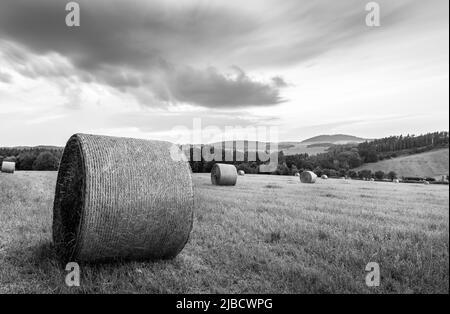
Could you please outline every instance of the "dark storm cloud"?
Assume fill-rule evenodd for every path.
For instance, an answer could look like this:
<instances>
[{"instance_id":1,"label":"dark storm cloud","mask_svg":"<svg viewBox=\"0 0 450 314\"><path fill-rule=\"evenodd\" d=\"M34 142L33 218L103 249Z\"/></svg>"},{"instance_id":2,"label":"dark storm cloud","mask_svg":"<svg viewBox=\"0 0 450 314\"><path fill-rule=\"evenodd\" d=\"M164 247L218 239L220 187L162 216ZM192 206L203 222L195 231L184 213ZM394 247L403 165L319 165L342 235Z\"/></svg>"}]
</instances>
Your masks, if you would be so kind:
<instances>
[{"instance_id":1,"label":"dark storm cloud","mask_svg":"<svg viewBox=\"0 0 450 314\"><path fill-rule=\"evenodd\" d=\"M190 67L186 67L171 74L167 81L172 95L160 95L177 99L183 99L188 102L195 103L207 107L232 107L266 105L277 104L284 101L280 95L277 84L270 84L254 81L247 74L241 70L234 76L220 73L218 70L212 67L200 71Z\"/></svg>"},{"instance_id":2,"label":"dark storm cloud","mask_svg":"<svg viewBox=\"0 0 450 314\"><path fill-rule=\"evenodd\" d=\"M156 98L173 103L188 103L212 108L271 105L277 104L283 101L279 90L287 86L282 77L274 77L268 83L254 80L236 66L237 75L231 77L222 70L232 64L253 68L286 65L310 59L335 48L343 46L368 33L364 21L364 2L359 0L339 1L285 1L282 6L273 4L269 11L261 7L260 2L250 3L249 8L237 3L233 6L224 3L148 1L79 0L81 11L81 27L71 28L65 26L65 1L51 0L1 0L0 5L0 39L13 44L9 52L9 59L22 74L32 77L43 76L64 77L73 76L85 82L95 81L137 95L140 100ZM386 6L384 23L393 23L406 14L401 6L390 6L384 1L380 1ZM59 63L42 65L34 56L53 53L61 55L69 60L70 64Z\"/></svg>"}]
</instances>

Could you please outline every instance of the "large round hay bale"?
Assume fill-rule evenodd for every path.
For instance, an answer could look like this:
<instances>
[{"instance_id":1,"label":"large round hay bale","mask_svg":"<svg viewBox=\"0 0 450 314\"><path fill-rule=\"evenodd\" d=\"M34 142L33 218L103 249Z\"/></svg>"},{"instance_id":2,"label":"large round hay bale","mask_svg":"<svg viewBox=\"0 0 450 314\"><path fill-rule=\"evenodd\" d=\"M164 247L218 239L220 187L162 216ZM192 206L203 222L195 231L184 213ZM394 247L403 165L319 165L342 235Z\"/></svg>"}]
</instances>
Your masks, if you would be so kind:
<instances>
[{"instance_id":1,"label":"large round hay bale","mask_svg":"<svg viewBox=\"0 0 450 314\"><path fill-rule=\"evenodd\" d=\"M235 166L233 165L216 163L212 168L211 173L211 180L212 184L217 185L227 185L225 186L235 185L237 180L237 171Z\"/></svg>"},{"instance_id":2,"label":"large round hay bale","mask_svg":"<svg viewBox=\"0 0 450 314\"><path fill-rule=\"evenodd\" d=\"M315 183L316 181L317 176L314 172L310 171L303 171L300 175L300 181L303 183Z\"/></svg>"},{"instance_id":3,"label":"large round hay bale","mask_svg":"<svg viewBox=\"0 0 450 314\"><path fill-rule=\"evenodd\" d=\"M322 177L320 178L325 180L328 179L328 176L324 174L325 175L320 176Z\"/></svg>"},{"instance_id":4,"label":"large round hay bale","mask_svg":"<svg viewBox=\"0 0 450 314\"><path fill-rule=\"evenodd\" d=\"M245 172L243 170L239 170L238 173L238 175L243 176L245 175Z\"/></svg>"},{"instance_id":5,"label":"large round hay bale","mask_svg":"<svg viewBox=\"0 0 450 314\"><path fill-rule=\"evenodd\" d=\"M15 169L15 162L3 161L2 164L1 168L1 172L6 173L14 173Z\"/></svg>"},{"instance_id":6,"label":"large round hay bale","mask_svg":"<svg viewBox=\"0 0 450 314\"><path fill-rule=\"evenodd\" d=\"M298 176L299 178L300 174L299 172L295 172L294 175L294 176Z\"/></svg>"},{"instance_id":7,"label":"large round hay bale","mask_svg":"<svg viewBox=\"0 0 450 314\"><path fill-rule=\"evenodd\" d=\"M193 218L193 188L190 167L186 161L178 161L172 158L173 145L165 142L80 134L71 137L67 143L62 157L58 174L53 211L53 240L59 256L64 260L97 261L121 259L148 259L171 258L177 255L185 246L192 228Z\"/></svg>"}]
</instances>

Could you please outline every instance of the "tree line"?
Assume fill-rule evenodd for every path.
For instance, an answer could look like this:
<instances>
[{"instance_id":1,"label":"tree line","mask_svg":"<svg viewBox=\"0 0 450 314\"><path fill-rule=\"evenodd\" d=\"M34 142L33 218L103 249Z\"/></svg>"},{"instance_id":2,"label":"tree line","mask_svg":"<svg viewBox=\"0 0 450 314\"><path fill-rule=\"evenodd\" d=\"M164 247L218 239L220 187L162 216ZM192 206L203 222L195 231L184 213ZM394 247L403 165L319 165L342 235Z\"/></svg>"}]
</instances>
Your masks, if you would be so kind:
<instances>
[{"instance_id":1,"label":"tree line","mask_svg":"<svg viewBox=\"0 0 450 314\"><path fill-rule=\"evenodd\" d=\"M449 147L449 132L435 132L422 135L393 136L357 144L337 145L331 146L326 152L315 155L304 154L285 155L282 151L278 152L278 164L277 169L272 173L279 175L293 175L297 172L301 172L307 170L313 171L320 176L324 174L330 177L348 177L364 179L375 179L379 180L388 179L392 180L398 177L394 170L386 173L379 171L373 173L369 170L365 170L357 172L351 169L359 167L365 163L376 162L388 158L393 158L402 155L419 153L440 148ZM248 152L237 152L234 149L233 156L238 156L241 158L234 158L232 162L223 162L234 164L238 170L243 170L247 173L258 173L260 165L265 163L258 159L255 161L248 161ZM211 168L215 161L205 161L202 157L202 161L193 161L190 157L190 164L193 172L210 172ZM194 147L187 154L193 155ZM222 150L223 157L226 154L222 148Z\"/></svg>"},{"instance_id":2,"label":"tree line","mask_svg":"<svg viewBox=\"0 0 450 314\"><path fill-rule=\"evenodd\" d=\"M371 173L369 169L357 173L352 170L366 163L374 162L388 158L393 158L401 155L418 153L449 146L449 132L434 132L421 135L393 136L365 142L359 144L333 145L325 152L315 155L302 154L286 155L281 151L278 152L278 166L271 174L284 175L291 175L308 169L319 175L324 174L331 177L373 178L380 179L387 178L391 179L396 177L395 172L381 173ZM17 170L57 170L64 149L60 147L38 146L36 147L16 148L0 148L0 161L15 161ZM243 151L239 151L234 147L231 152L226 150L223 142L220 160L226 160L226 155L232 154L232 161L219 161L225 163L234 164L238 170L242 170L248 173L259 173L260 166L268 162L260 159L258 154L254 152L248 152L248 142ZM192 172L210 172L213 165L217 162L217 158L213 160L205 160L201 153L204 148L210 149L209 153L214 153L214 148L204 145L198 146L192 146L185 152L188 157ZM268 146L263 148L268 155ZM202 158L193 158L198 155Z\"/></svg>"},{"instance_id":3,"label":"tree line","mask_svg":"<svg viewBox=\"0 0 450 314\"><path fill-rule=\"evenodd\" d=\"M30 147L22 148L15 147L11 148L0 148L0 163L4 161L8 161L15 162L17 170L58 170L60 160L62 156L63 149L58 147Z\"/></svg>"}]
</instances>

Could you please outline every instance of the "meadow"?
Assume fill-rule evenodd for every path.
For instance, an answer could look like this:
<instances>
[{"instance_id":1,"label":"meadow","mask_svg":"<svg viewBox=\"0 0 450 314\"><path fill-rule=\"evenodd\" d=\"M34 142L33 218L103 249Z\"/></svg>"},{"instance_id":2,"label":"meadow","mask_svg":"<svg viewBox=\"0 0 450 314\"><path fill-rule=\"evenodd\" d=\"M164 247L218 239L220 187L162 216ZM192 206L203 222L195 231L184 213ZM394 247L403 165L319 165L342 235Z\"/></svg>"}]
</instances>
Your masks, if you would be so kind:
<instances>
[{"instance_id":1,"label":"meadow","mask_svg":"<svg viewBox=\"0 0 450 314\"><path fill-rule=\"evenodd\" d=\"M401 184L336 179L320 180L315 184L301 184L298 177L258 175L239 176L236 187L211 186L209 174L194 174L195 202L194 227L185 249L174 260L104 264L81 264L81 287L67 287L64 280L67 273L55 257L51 241L52 211L56 172L17 171L14 175L0 174L0 293L449 293L449 187L441 185ZM380 264L381 279L379 287L368 287L365 282L365 267L370 261Z\"/></svg>"},{"instance_id":2,"label":"meadow","mask_svg":"<svg viewBox=\"0 0 450 314\"><path fill-rule=\"evenodd\" d=\"M441 180L443 176L449 175L449 148L444 149L439 149L417 154L402 156L395 158L382 160L375 163L367 163L357 168L353 169L355 171L360 171L366 169L371 170L373 173L380 170L386 173L394 169L399 177L405 176L406 177L421 177L425 178L429 177L433 177L438 180Z\"/></svg>"}]
</instances>

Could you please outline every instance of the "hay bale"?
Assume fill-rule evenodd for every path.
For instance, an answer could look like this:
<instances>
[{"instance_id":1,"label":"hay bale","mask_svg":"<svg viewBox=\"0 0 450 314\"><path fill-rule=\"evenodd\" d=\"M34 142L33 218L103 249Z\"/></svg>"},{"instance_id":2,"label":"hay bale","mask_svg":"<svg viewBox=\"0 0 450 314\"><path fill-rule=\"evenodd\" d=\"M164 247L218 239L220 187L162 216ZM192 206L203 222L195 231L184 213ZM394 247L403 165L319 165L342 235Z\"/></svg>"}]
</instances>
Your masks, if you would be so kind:
<instances>
[{"instance_id":1,"label":"hay bale","mask_svg":"<svg viewBox=\"0 0 450 314\"><path fill-rule=\"evenodd\" d=\"M315 183L316 181L317 176L314 172L310 171L303 171L300 175L300 181L303 183Z\"/></svg>"},{"instance_id":2,"label":"hay bale","mask_svg":"<svg viewBox=\"0 0 450 314\"><path fill-rule=\"evenodd\" d=\"M321 178L322 179L326 180L327 178L328 180L328 176L326 175L322 175Z\"/></svg>"},{"instance_id":3,"label":"hay bale","mask_svg":"<svg viewBox=\"0 0 450 314\"><path fill-rule=\"evenodd\" d=\"M300 174L299 172L295 172L294 175L294 176L298 176L299 178Z\"/></svg>"},{"instance_id":4,"label":"hay bale","mask_svg":"<svg viewBox=\"0 0 450 314\"><path fill-rule=\"evenodd\" d=\"M394 179L393 181L394 183L398 183L401 181L398 179Z\"/></svg>"},{"instance_id":5,"label":"hay bale","mask_svg":"<svg viewBox=\"0 0 450 314\"><path fill-rule=\"evenodd\" d=\"M211 173L211 181L213 185L219 185L232 186L236 184L237 178L237 171L235 166L233 165L216 163L212 168Z\"/></svg>"},{"instance_id":6,"label":"hay bale","mask_svg":"<svg viewBox=\"0 0 450 314\"><path fill-rule=\"evenodd\" d=\"M428 181L424 181L425 186L426 185L429 185L431 183Z\"/></svg>"},{"instance_id":7,"label":"hay bale","mask_svg":"<svg viewBox=\"0 0 450 314\"><path fill-rule=\"evenodd\" d=\"M243 176L245 175L245 172L243 170L239 170L238 173L238 175Z\"/></svg>"},{"instance_id":8,"label":"hay bale","mask_svg":"<svg viewBox=\"0 0 450 314\"><path fill-rule=\"evenodd\" d=\"M373 182L376 180L374 178L370 178L370 181Z\"/></svg>"},{"instance_id":9,"label":"hay bale","mask_svg":"<svg viewBox=\"0 0 450 314\"><path fill-rule=\"evenodd\" d=\"M1 172L6 173L14 173L15 169L15 162L5 161L3 161L2 164L1 168Z\"/></svg>"},{"instance_id":10,"label":"hay bale","mask_svg":"<svg viewBox=\"0 0 450 314\"><path fill-rule=\"evenodd\" d=\"M193 218L193 190L190 167L186 161L177 161L172 158L173 147L170 143L157 141L79 134L74 134L67 143L61 161L57 181L53 212L53 240L58 254L63 261L98 261L122 259L148 259L171 258L177 255L185 246L192 228Z\"/></svg>"}]
</instances>

